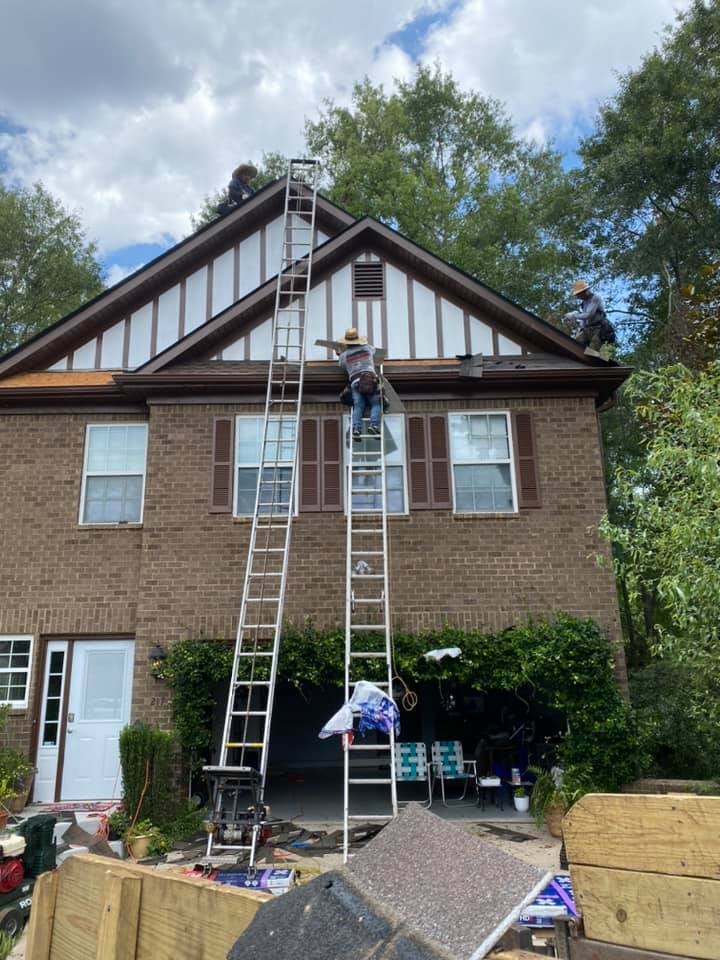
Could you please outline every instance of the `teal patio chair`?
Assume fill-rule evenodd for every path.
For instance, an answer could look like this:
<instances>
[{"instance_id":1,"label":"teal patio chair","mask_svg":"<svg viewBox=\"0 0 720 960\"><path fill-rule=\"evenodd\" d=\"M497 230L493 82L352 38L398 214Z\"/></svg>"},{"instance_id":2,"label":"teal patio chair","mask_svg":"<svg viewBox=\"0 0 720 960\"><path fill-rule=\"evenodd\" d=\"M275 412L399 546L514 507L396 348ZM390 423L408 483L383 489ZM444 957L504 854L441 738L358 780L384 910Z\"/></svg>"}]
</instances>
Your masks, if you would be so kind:
<instances>
[{"instance_id":1,"label":"teal patio chair","mask_svg":"<svg viewBox=\"0 0 720 960\"><path fill-rule=\"evenodd\" d=\"M432 802L432 791L430 771L428 767L426 745L422 742L395 742L394 755L395 778L397 784L415 782L426 782L428 787L428 802L422 804L429 807Z\"/></svg>"},{"instance_id":2,"label":"teal patio chair","mask_svg":"<svg viewBox=\"0 0 720 960\"><path fill-rule=\"evenodd\" d=\"M442 800L443 805L448 806L445 793L445 781L459 781L463 783L463 791L459 798L451 798L458 801L464 800L469 782L475 782L475 760L463 760L462 745L460 741L434 741L431 747L431 754L433 781L431 792L437 780L440 780Z\"/></svg>"}]
</instances>

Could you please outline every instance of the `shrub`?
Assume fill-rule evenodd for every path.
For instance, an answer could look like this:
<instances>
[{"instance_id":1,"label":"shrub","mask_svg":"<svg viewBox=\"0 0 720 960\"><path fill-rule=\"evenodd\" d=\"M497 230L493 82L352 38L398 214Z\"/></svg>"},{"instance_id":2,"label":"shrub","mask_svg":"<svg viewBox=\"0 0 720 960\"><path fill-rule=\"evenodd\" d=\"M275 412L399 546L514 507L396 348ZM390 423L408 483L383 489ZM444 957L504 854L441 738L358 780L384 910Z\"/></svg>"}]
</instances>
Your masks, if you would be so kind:
<instances>
[{"instance_id":1,"label":"shrub","mask_svg":"<svg viewBox=\"0 0 720 960\"><path fill-rule=\"evenodd\" d=\"M146 725L130 725L121 730L119 744L123 783L123 800L126 812L131 821L146 819L159 826L173 820L177 811L174 786L174 765L176 757L176 741L174 735Z\"/></svg>"}]
</instances>

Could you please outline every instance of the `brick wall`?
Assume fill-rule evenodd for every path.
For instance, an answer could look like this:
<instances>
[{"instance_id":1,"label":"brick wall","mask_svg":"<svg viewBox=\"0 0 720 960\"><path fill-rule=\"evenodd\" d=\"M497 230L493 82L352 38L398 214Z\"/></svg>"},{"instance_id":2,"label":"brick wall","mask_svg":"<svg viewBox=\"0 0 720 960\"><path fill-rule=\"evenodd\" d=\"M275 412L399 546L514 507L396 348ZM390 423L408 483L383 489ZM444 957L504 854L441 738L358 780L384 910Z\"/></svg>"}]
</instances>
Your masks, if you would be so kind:
<instances>
[{"instance_id":1,"label":"brick wall","mask_svg":"<svg viewBox=\"0 0 720 960\"><path fill-rule=\"evenodd\" d=\"M0 560L0 632L86 635L135 633L136 653L133 715L151 722L168 722L167 691L148 674L148 648L191 635L234 636L251 524L228 515L207 513L213 416L261 412L257 406L216 404L156 405L150 407L148 472L142 529L80 529L77 518L85 423L130 417L20 416L0 417L0 449L13 451L12 459L4 457L0 512L6 547ZM419 511L390 520L392 610L396 626L412 631L439 627L446 622L493 631L529 616L562 611L594 618L614 641L621 637L613 574L597 565L595 557L606 550L595 529L606 507L597 422L592 398L546 398L518 401L409 402L408 412L471 409L533 409L542 507L507 516L454 517L450 511ZM345 522L342 514L301 514L294 523L286 615L296 621L310 615L318 626L340 622L344 611ZM32 706L25 717L17 717L17 739L28 746ZM309 405L306 413L342 412L340 407ZM624 664L618 652L618 677L624 683Z\"/></svg>"}]
</instances>

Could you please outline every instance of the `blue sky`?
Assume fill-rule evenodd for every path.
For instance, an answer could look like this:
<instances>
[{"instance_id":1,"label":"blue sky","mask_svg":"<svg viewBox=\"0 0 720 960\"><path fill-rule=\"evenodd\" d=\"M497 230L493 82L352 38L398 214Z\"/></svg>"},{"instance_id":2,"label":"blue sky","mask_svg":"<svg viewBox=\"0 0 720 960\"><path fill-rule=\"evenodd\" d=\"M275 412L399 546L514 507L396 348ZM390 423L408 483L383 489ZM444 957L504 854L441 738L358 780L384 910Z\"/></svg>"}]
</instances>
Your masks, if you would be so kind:
<instances>
[{"instance_id":1,"label":"blue sky","mask_svg":"<svg viewBox=\"0 0 720 960\"><path fill-rule=\"evenodd\" d=\"M38 179L81 217L89 237L96 241L110 280L115 282L191 232L190 215L200 208L204 196L225 185L235 163L275 150L291 155L303 147L303 118L316 117L325 98L347 103L353 83L365 76L389 89L394 77L409 78L418 62L439 62L462 86L504 101L519 134L543 143L552 139L571 165L579 136L590 131L598 104L616 88L616 74L635 67L686 0L480 0L366 0L362 11L334 0L307 0L300 8L286 0L265 0L261 17L251 0L224 0L220 17L216 0L165 0L161 6L138 0L68 0L61 6L50 0L5 0L0 47L0 175L6 183L28 185Z\"/></svg>"}]
</instances>

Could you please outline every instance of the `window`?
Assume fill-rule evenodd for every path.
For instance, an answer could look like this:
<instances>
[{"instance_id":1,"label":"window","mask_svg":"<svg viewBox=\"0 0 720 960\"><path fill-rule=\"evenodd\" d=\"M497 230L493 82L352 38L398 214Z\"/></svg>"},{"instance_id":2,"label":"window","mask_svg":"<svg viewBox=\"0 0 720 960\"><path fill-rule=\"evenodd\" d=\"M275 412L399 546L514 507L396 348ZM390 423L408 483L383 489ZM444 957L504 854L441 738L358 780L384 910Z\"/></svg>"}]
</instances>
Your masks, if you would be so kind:
<instances>
[{"instance_id":1,"label":"window","mask_svg":"<svg viewBox=\"0 0 720 960\"><path fill-rule=\"evenodd\" d=\"M510 441L509 418L506 413L449 414L450 438L455 512L515 512L514 481Z\"/></svg>"},{"instance_id":2,"label":"window","mask_svg":"<svg viewBox=\"0 0 720 960\"><path fill-rule=\"evenodd\" d=\"M42 739L42 746L56 746L58 741L58 733L62 702L65 654L65 650L51 650L49 660Z\"/></svg>"},{"instance_id":3,"label":"window","mask_svg":"<svg viewBox=\"0 0 720 960\"><path fill-rule=\"evenodd\" d=\"M32 641L32 636L16 636L0 635L0 703L10 704L11 707L22 708L27 706L31 665Z\"/></svg>"},{"instance_id":4,"label":"window","mask_svg":"<svg viewBox=\"0 0 720 960\"><path fill-rule=\"evenodd\" d=\"M277 456L277 466L264 468L259 499L261 514L287 514L295 446L294 441L295 421L274 419L268 422L267 458ZM263 437L263 416L238 416L236 423L236 475L235 516L252 516L254 512Z\"/></svg>"},{"instance_id":5,"label":"window","mask_svg":"<svg viewBox=\"0 0 720 960\"><path fill-rule=\"evenodd\" d=\"M379 261L355 261L353 265L353 298L357 300L381 300L385 298L384 275L384 264Z\"/></svg>"},{"instance_id":6,"label":"window","mask_svg":"<svg viewBox=\"0 0 720 960\"><path fill-rule=\"evenodd\" d=\"M387 415L383 418L385 431L387 506L388 514L403 514L407 512L406 504L407 500L405 470L404 421L402 415ZM353 509L359 510L378 511L382 508L380 494L354 494ZM376 475L356 476L353 482L354 488L378 486ZM349 468L350 418L346 415L343 419L345 439L345 456L346 470ZM365 452L377 448L378 440L369 438L354 442L357 452Z\"/></svg>"},{"instance_id":7,"label":"window","mask_svg":"<svg viewBox=\"0 0 720 960\"><path fill-rule=\"evenodd\" d=\"M87 429L80 515L82 524L112 524L141 522L144 494L147 438L147 424L112 424L108 425L89 425Z\"/></svg>"}]
</instances>

